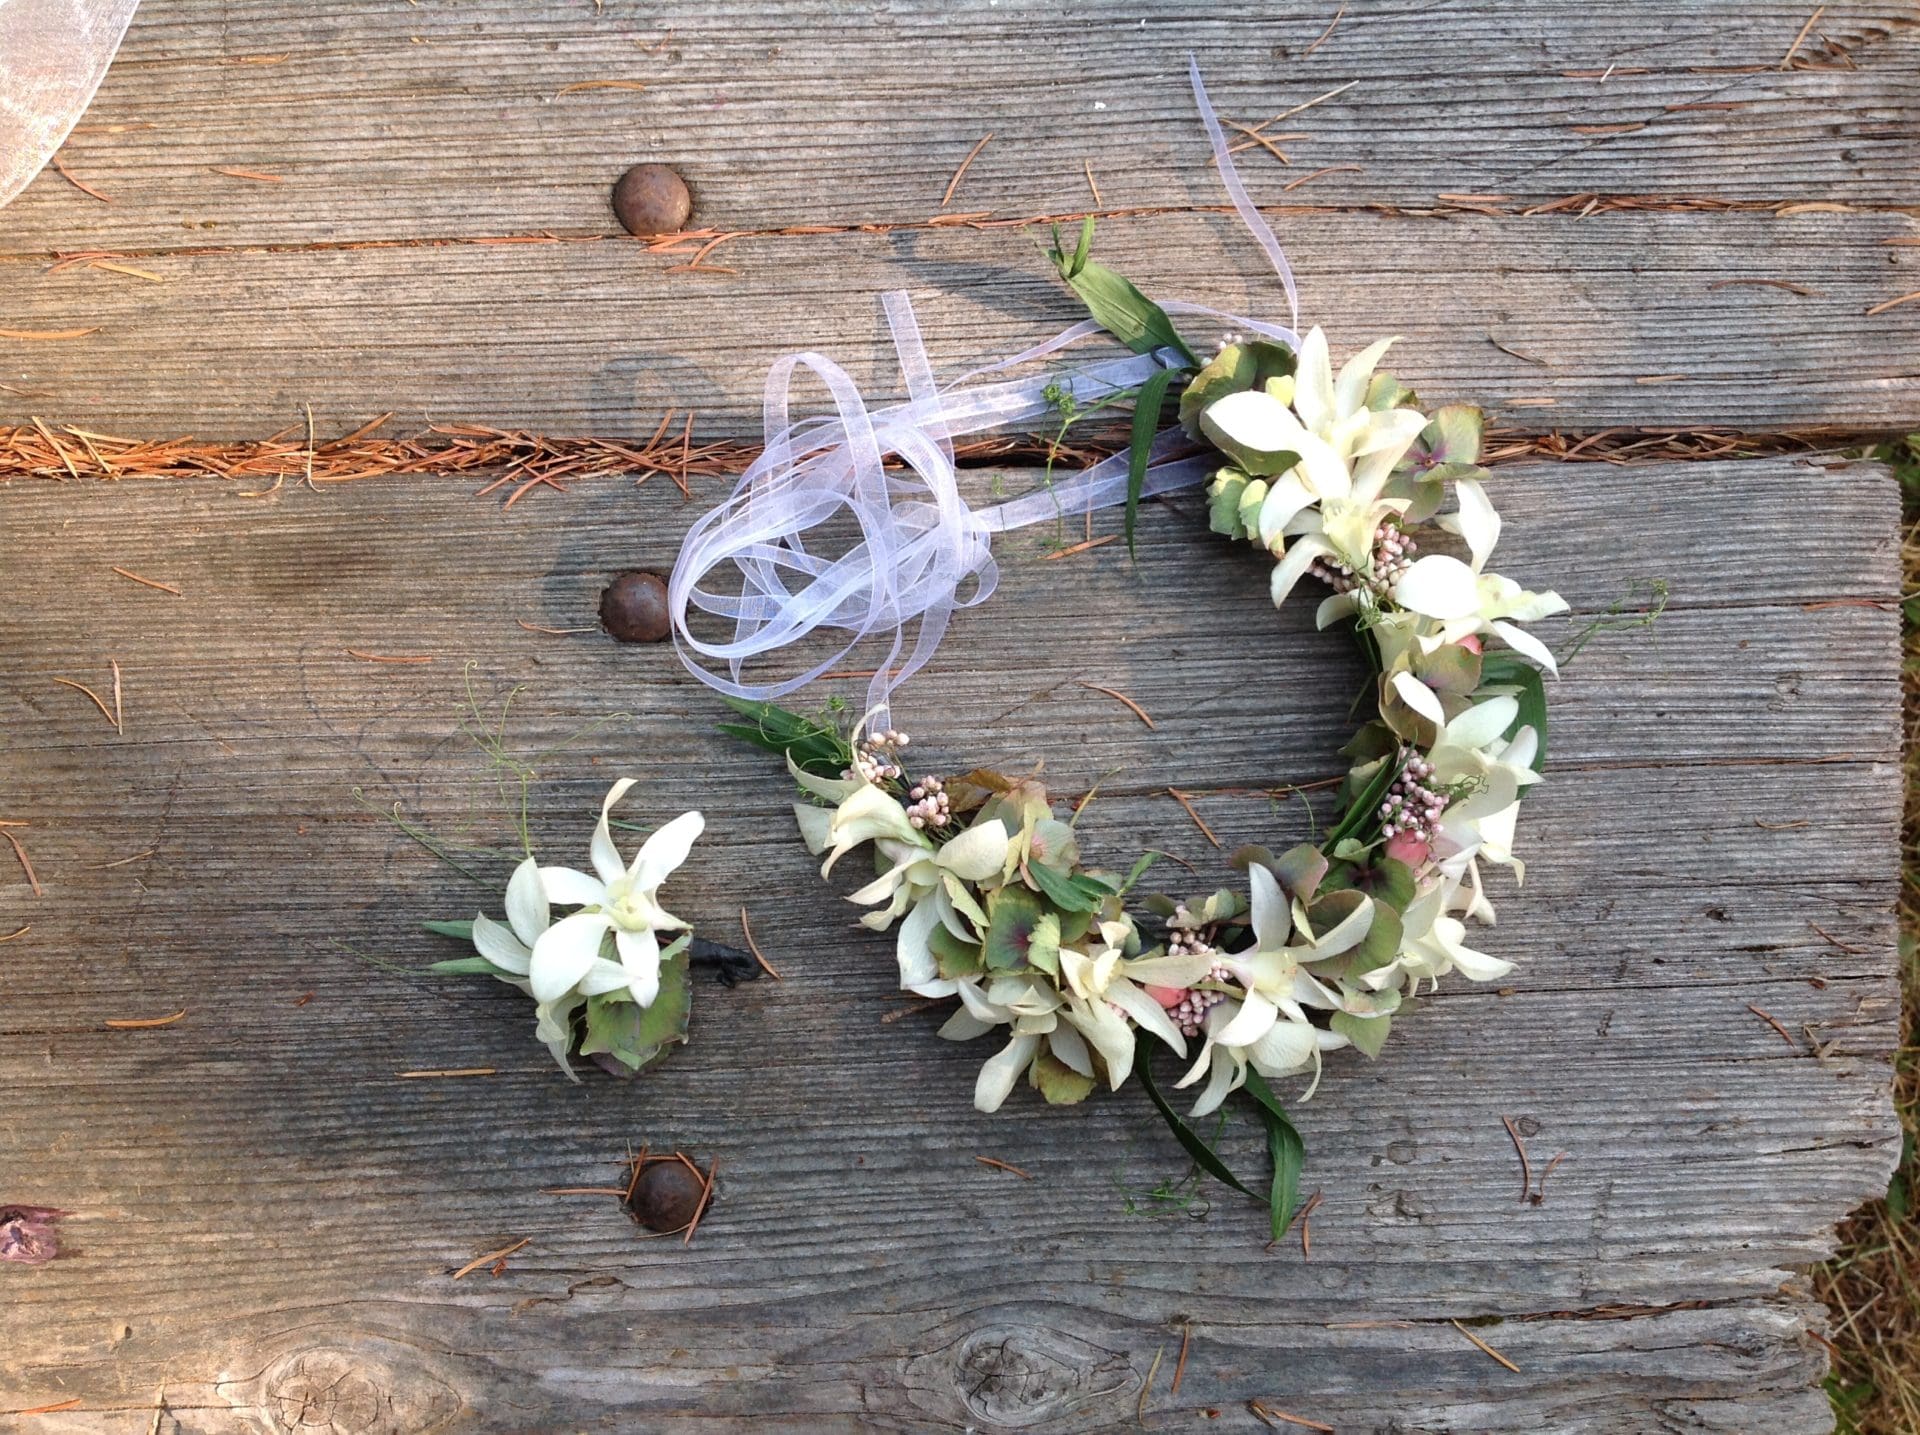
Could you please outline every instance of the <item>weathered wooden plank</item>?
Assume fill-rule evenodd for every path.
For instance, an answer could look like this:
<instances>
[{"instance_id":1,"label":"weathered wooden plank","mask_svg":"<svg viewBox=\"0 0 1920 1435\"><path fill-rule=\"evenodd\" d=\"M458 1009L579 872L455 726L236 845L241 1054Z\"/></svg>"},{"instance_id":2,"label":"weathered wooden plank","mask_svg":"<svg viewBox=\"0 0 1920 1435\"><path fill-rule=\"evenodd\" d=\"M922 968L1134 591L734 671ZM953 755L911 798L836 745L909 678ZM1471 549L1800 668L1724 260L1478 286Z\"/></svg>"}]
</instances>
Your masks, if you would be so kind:
<instances>
[{"instance_id":1,"label":"weathered wooden plank","mask_svg":"<svg viewBox=\"0 0 1920 1435\"><path fill-rule=\"evenodd\" d=\"M1090 169L1109 206L1177 206L1217 199L1184 77L1187 51L1197 55L1226 114L1252 124L1347 85L1341 94L1274 126L1292 166L1250 149L1245 163L1256 194L1270 202L1425 207L1455 193L1509 195L1516 206L1587 192L1740 202L1911 204L1918 34L1899 0L1830 3L1796 54L1805 68L1780 68L1810 9L1793 0L1673 7L1458 4L1439 12L1388 4L1327 5L1318 0L1244 6L1149 3L1111 12L989 0L868 7L813 0L800 4L463 3L457 6L231 3L214 12L185 0L147 0L83 131L66 146L68 167L114 200L105 207L48 172L7 212L5 250L164 248L431 238L612 229L607 192L620 171L642 157L680 165L700 199L696 222L723 230L925 219L968 148L992 131L953 207L1018 215L1084 207ZM216 166L270 172L282 185L222 176Z\"/></svg>"},{"instance_id":2,"label":"weathered wooden plank","mask_svg":"<svg viewBox=\"0 0 1920 1435\"><path fill-rule=\"evenodd\" d=\"M62 342L0 341L0 419L24 423L29 416L128 433L257 438L313 415L321 434L345 432L390 409L400 425L463 420L561 433L649 436L668 407L696 410L702 437L758 437L765 365L780 352L811 347L835 357L880 399L900 384L873 296L892 287L912 292L938 369L953 375L1009 354L1082 316L1027 238L1012 231L741 238L718 254L738 275L665 273L669 260L617 242L170 257L141 262L163 285L84 267L48 274L20 260L0 265L9 291L8 328L98 331ZM1281 227L1301 274L1308 321L1325 323L1339 350L1400 333L1395 369L1431 399L1483 402L1501 422L1531 431L1605 426L1888 429L1920 426L1920 304L1862 319L1864 309L1916 287L1920 249L1887 244L1913 232L1900 215L1613 215L1424 220L1341 213L1287 218ZM1150 291L1273 316L1285 306L1250 239L1231 216L1174 215L1110 222L1100 252ZM1807 295L1725 280L1784 278L1816 291Z\"/></svg>"},{"instance_id":3,"label":"weathered wooden plank","mask_svg":"<svg viewBox=\"0 0 1920 1435\"><path fill-rule=\"evenodd\" d=\"M1318 1190L1312 1256L1261 1251L1258 1213L1214 1193L1205 1219L1150 1213L1178 1154L1131 1092L1065 1116L1018 1100L990 1119L967 1105L980 1049L937 1042L934 1012L895 1021L887 943L849 930L847 909L784 831L782 781L706 732L716 703L663 652L519 630L578 623L609 568L667 561L689 513L664 483L535 495L504 515L452 484L392 481L246 501L230 485L15 485L0 496L0 557L21 580L0 622L3 791L48 892L0 879L9 978L0 1024L0 1197L71 1208L70 1254L35 1273L0 1267L0 1363L11 1408L81 1396L36 1428L97 1431L138 1424L163 1381L178 1429L723 1428L1108 1430L1133 1419L1158 1350L1148 1420L1253 1431L1249 1397L1347 1429L1824 1430L1814 1304L1785 1271L1827 1250L1833 1220L1884 1179L1895 1137L1884 1089L1896 1014L1890 909L1899 800L1893 486L1881 472L1766 463L1528 467L1503 474L1507 569L1599 610L1630 574L1669 577L1674 607L1654 630L1597 640L1556 689L1550 781L1529 802L1530 875L1485 943L1521 963L1500 992L1448 984L1371 1066L1344 1061L1302 1115ZM1012 540L991 619L966 614L901 716L955 757L1038 755L1069 789L1123 766L1083 816L1087 842L1119 856L1153 841L1221 880L1220 856L1156 789L1318 775L1341 731L1349 668L1298 610L1266 607L1259 564L1154 508L1136 571L1107 549L1052 563ZM725 939L743 901L786 981L700 993L694 1045L640 1085L568 1087L526 1041L523 1000L504 989L392 976L330 944L413 964L441 952L413 923L485 898L355 803L353 791L487 843L504 837L491 771L456 729L466 661L487 702L526 682L509 733L524 751L552 744L616 707L632 715L540 763L534 831L548 851L568 851L605 780L637 769L636 817L705 802L714 821L679 909ZM541 1195L544 1186L600 1183L640 1141L721 1157L721 1197L693 1246L641 1241L612 1204ZM1302 809L1221 795L1200 802L1225 844L1305 830ZM125 667L126 738L49 675L93 679L112 655ZM1522 1204L1504 1114L1520 1122L1538 1170L1564 1149L1542 1205ZM527 1237L502 1277L446 1278L474 1255ZM1518 1375L1494 1365L1446 1321L1481 1316ZM398 1070L483 1065L502 1074L463 1082L397 1081ZM1152 733L1077 677L1129 690L1161 725ZM161 1031L103 1032L103 1017L190 1012ZM344 658L343 647L437 659L399 667ZM182 587L179 599L111 575L113 563ZM1236 1124L1223 1149L1252 1165L1256 1137ZM1014 1162L1038 1183L978 1166L976 1153ZM1177 1397L1170 1372L1190 1323L1189 1362Z\"/></svg>"}]
</instances>

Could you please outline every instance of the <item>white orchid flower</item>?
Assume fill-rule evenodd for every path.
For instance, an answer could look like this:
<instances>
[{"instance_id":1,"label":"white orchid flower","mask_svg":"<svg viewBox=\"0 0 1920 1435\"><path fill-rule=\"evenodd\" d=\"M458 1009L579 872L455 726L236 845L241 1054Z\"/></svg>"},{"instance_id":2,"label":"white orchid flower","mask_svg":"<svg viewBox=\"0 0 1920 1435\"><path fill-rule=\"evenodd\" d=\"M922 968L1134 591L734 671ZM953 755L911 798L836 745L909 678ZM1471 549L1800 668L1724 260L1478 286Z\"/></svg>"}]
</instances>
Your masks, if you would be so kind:
<instances>
[{"instance_id":1,"label":"white orchid flower","mask_svg":"<svg viewBox=\"0 0 1920 1435\"><path fill-rule=\"evenodd\" d=\"M1183 1058L1187 1051L1185 1038L1159 1002L1142 988L1148 985L1184 989L1207 977L1215 959L1210 953L1176 956L1126 957L1125 944L1134 931L1131 921L1103 921L1091 935L1099 939L1089 953L1063 947L1059 954L1061 972L1073 997L1095 1009L1116 1007L1141 1028L1157 1036ZM1105 1018L1095 1017L1104 1028Z\"/></svg>"},{"instance_id":2,"label":"white orchid flower","mask_svg":"<svg viewBox=\"0 0 1920 1435\"><path fill-rule=\"evenodd\" d=\"M1085 1042L1076 1030L1059 1024L1063 996L1037 976L1000 976L985 982L977 977L955 983L962 1005L940 1029L939 1036L951 1040L971 1040L1004 1025L1013 1028L1009 1044L983 1065L976 1082L975 1108L988 1114L999 1109L1019 1076L1029 1067L1043 1040L1062 1063L1083 1075L1092 1075L1092 1064Z\"/></svg>"},{"instance_id":3,"label":"white orchid flower","mask_svg":"<svg viewBox=\"0 0 1920 1435\"><path fill-rule=\"evenodd\" d=\"M503 924L477 912L472 923L472 940L479 953L497 969L496 976L529 996L533 994L529 975L534 947L552 923L550 906L536 861L530 857L519 864L509 882L505 899L507 922ZM536 1038L545 1044L559 1066L574 1082L580 1080L568 1058L573 1036L572 1017L588 996L618 990L629 983L623 967L596 956L593 964L577 983L551 1000L536 1003Z\"/></svg>"},{"instance_id":4,"label":"white orchid flower","mask_svg":"<svg viewBox=\"0 0 1920 1435\"><path fill-rule=\"evenodd\" d=\"M640 1007L650 1006L659 993L660 952L657 931L687 929L687 924L658 905L658 888L681 865L704 828L704 817L697 811L683 814L649 836L630 866L623 863L611 836L609 810L635 783L631 778L616 782L605 797L589 851L594 875L563 867L540 867L538 876L550 901L582 908L544 931L532 946L528 977L535 1000L550 1003L578 986L612 980L603 970L614 965L599 955L606 935L613 935L623 981L602 991L627 987Z\"/></svg>"},{"instance_id":5,"label":"white orchid flower","mask_svg":"<svg viewBox=\"0 0 1920 1435\"><path fill-rule=\"evenodd\" d=\"M1460 510L1441 519L1441 525L1467 540L1470 562L1438 553L1415 560L1396 582L1391 596L1400 606L1439 623L1439 631L1424 636L1429 646L1456 642L1471 635L1488 635L1499 639L1550 673L1557 674L1557 662L1548 646L1516 625L1568 611L1568 605L1556 592L1532 593L1505 576L1483 572L1499 536L1502 524L1480 482L1465 478L1454 483Z\"/></svg>"},{"instance_id":6,"label":"white orchid flower","mask_svg":"<svg viewBox=\"0 0 1920 1435\"><path fill-rule=\"evenodd\" d=\"M1464 922L1446 913L1447 891L1438 883L1411 902L1403 915L1402 949L1395 963L1367 974L1361 981L1377 991L1406 979L1410 994L1422 979L1434 981L1456 970L1470 980L1481 982L1495 980L1514 971L1513 963L1467 947Z\"/></svg>"},{"instance_id":7,"label":"white orchid flower","mask_svg":"<svg viewBox=\"0 0 1920 1435\"><path fill-rule=\"evenodd\" d=\"M1339 1009L1342 1000L1307 972L1304 964L1344 953L1364 940L1373 923L1373 901L1365 899L1325 933L1313 933L1303 906L1289 903L1273 874L1258 863L1250 869L1251 923L1256 941L1253 950L1222 959L1244 986L1245 997L1215 1004L1204 1021L1205 1042L1197 1061L1175 1087L1183 1089L1208 1074L1210 1079L1192 1113L1205 1116L1244 1082L1248 1064L1267 1076L1281 1076L1318 1064L1321 1052L1348 1044L1345 1038L1313 1026L1304 1008ZM1297 945L1288 941L1297 928L1305 940Z\"/></svg>"}]
</instances>

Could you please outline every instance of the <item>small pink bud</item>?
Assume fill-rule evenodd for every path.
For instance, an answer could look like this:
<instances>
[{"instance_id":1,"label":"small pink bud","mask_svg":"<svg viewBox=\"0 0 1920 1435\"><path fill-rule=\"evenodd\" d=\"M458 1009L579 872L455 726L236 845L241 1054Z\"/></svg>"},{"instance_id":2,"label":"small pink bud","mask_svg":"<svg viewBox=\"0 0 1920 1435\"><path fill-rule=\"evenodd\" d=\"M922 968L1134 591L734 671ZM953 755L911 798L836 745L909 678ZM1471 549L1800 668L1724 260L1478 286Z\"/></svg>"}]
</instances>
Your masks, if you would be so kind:
<instances>
[{"instance_id":1,"label":"small pink bud","mask_svg":"<svg viewBox=\"0 0 1920 1435\"><path fill-rule=\"evenodd\" d=\"M1144 990L1162 1007L1169 1010L1179 1007L1189 994L1183 989L1154 985L1145 985Z\"/></svg>"},{"instance_id":2,"label":"small pink bud","mask_svg":"<svg viewBox=\"0 0 1920 1435\"><path fill-rule=\"evenodd\" d=\"M1470 634L1459 640L1459 645L1476 654L1482 654L1484 650L1483 640L1476 634Z\"/></svg>"},{"instance_id":3,"label":"small pink bud","mask_svg":"<svg viewBox=\"0 0 1920 1435\"><path fill-rule=\"evenodd\" d=\"M1386 856L1404 863L1411 867L1417 868L1425 864L1431 857L1431 849L1428 842L1411 831L1401 831L1390 837L1385 848Z\"/></svg>"}]
</instances>

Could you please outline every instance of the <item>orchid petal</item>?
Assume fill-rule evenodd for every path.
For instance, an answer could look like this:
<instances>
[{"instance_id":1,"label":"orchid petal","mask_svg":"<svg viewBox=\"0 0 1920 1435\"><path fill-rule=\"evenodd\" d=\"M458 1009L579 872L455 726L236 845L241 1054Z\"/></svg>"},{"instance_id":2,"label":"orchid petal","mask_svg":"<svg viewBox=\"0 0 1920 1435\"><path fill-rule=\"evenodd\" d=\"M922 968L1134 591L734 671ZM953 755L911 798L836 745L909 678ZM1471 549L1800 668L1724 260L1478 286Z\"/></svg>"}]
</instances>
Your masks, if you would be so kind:
<instances>
[{"instance_id":1,"label":"orchid petal","mask_svg":"<svg viewBox=\"0 0 1920 1435\"><path fill-rule=\"evenodd\" d=\"M592 866L602 882L611 882L626 874L626 868L612 839L610 828L610 810L636 783L636 779L621 779L613 784L603 801L600 816L591 840L590 851Z\"/></svg>"},{"instance_id":2,"label":"orchid petal","mask_svg":"<svg viewBox=\"0 0 1920 1435\"><path fill-rule=\"evenodd\" d=\"M1380 339L1347 361L1340 371L1333 390L1333 406L1336 413L1342 415L1352 414L1364 407L1368 389L1378 362L1396 340L1397 336ZM1420 427L1425 428L1424 415Z\"/></svg>"},{"instance_id":3,"label":"orchid petal","mask_svg":"<svg viewBox=\"0 0 1920 1435\"><path fill-rule=\"evenodd\" d=\"M1274 1002L1258 991L1249 991L1243 1000L1239 1010L1213 1038L1216 1043L1223 1046L1248 1046L1259 1040L1273 1025L1278 1017L1278 1008Z\"/></svg>"},{"instance_id":4,"label":"orchid petal","mask_svg":"<svg viewBox=\"0 0 1920 1435\"><path fill-rule=\"evenodd\" d=\"M685 861L695 840L704 832L705 818L699 811L690 811L674 819L651 834L646 840L629 870L629 874L640 889L652 893Z\"/></svg>"},{"instance_id":5,"label":"orchid petal","mask_svg":"<svg viewBox=\"0 0 1920 1435\"><path fill-rule=\"evenodd\" d=\"M1472 555L1472 568L1479 572L1496 546L1503 525L1480 481L1460 478L1454 485L1459 507L1450 527L1465 540Z\"/></svg>"},{"instance_id":6,"label":"orchid petal","mask_svg":"<svg viewBox=\"0 0 1920 1435\"><path fill-rule=\"evenodd\" d=\"M1531 660L1551 675L1558 676L1557 662L1551 650L1538 638L1511 623L1496 621L1490 625L1492 632L1504 641L1507 645Z\"/></svg>"},{"instance_id":7,"label":"orchid petal","mask_svg":"<svg viewBox=\"0 0 1920 1435\"><path fill-rule=\"evenodd\" d=\"M551 923L550 905L535 860L529 856L517 866L506 889L505 908L509 926L521 943L529 947Z\"/></svg>"},{"instance_id":8,"label":"orchid petal","mask_svg":"<svg viewBox=\"0 0 1920 1435\"><path fill-rule=\"evenodd\" d=\"M1250 916L1257 943L1261 949L1272 950L1284 946L1291 928L1289 902L1272 873L1264 864L1256 863L1249 867Z\"/></svg>"},{"instance_id":9,"label":"orchid petal","mask_svg":"<svg viewBox=\"0 0 1920 1435\"><path fill-rule=\"evenodd\" d=\"M542 933L532 949L528 977L536 1002L554 1002L573 988L599 955L604 936L611 927L611 920L602 912L580 912L565 918Z\"/></svg>"},{"instance_id":10,"label":"orchid petal","mask_svg":"<svg viewBox=\"0 0 1920 1435\"><path fill-rule=\"evenodd\" d=\"M1394 674L1391 683L1394 690L1414 712L1439 726L1446 725L1446 714L1435 692L1411 673L1403 670Z\"/></svg>"},{"instance_id":11,"label":"orchid petal","mask_svg":"<svg viewBox=\"0 0 1920 1435\"><path fill-rule=\"evenodd\" d=\"M473 943L479 954L496 967L518 976L528 975L531 956L530 949L517 938L511 929L477 912L473 920L472 937Z\"/></svg>"},{"instance_id":12,"label":"orchid petal","mask_svg":"<svg viewBox=\"0 0 1920 1435\"><path fill-rule=\"evenodd\" d=\"M934 856L937 865L964 881L978 882L999 875L1005 865L1010 839L1004 822L998 818L969 828L946 843Z\"/></svg>"},{"instance_id":13,"label":"orchid petal","mask_svg":"<svg viewBox=\"0 0 1920 1435\"><path fill-rule=\"evenodd\" d=\"M1479 612L1480 594L1477 576L1467 564L1454 557L1436 554L1420 558L1398 578L1393 589L1393 599L1399 606L1428 617L1444 620L1462 617Z\"/></svg>"},{"instance_id":14,"label":"orchid petal","mask_svg":"<svg viewBox=\"0 0 1920 1435\"><path fill-rule=\"evenodd\" d=\"M651 931L637 932L622 929L615 932L615 939L621 965L629 980L635 1001L643 1008L650 1007L658 996L660 985L660 951L657 939Z\"/></svg>"},{"instance_id":15,"label":"orchid petal","mask_svg":"<svg viewBox=\"0 0 1920 1435\"><path fill-rule=\"evenodd\" d=\"M538 871L543 891L551 902L571 906L601 906L607 901L605 883L575 869L559 867L540 867Z\"/></svg>"},{"instance_id":16,"label":"orchid petal","mask_svg":"<svg viewBox=\"0 0 1920 1435\"><path fill-rule=\"evenodd\" d=\"M1031 1035L1018 1035L1013 1038L1006 1047L983 1065L977 1079L974 1102L976 1109L985 1113L996 1112L1010 1092L1016 1079L1029 1065L1038 1046L1039 1037Z\"/></svg>"},{"instance_id":17,"label":"orchid petal","mask_svg":"<svg viewBox=\"0 0 1920 1435\"><path fill-rule=\"evenodd\" d=\"M1299 580L1317 559L1331 556L1333 550L1325 541L1316 537L1308 536L1299 539L1291 545L1275 568L1271 578L1271 594L1274 605L1280 607Z\"/></svg>"},{"instance_id":18,"label":"orchid petal","mask_svg":"<svg viewBox=\"0 0 1920 1435\"><path fill-rule=\"evenodd\" d=\"M1328 344L1323 330L1316 324L1303 339L1297 352L1293 403L1302 423L1309 429L1318 431L1330 426L1336 417L1334 387Z\"/></svg>"}]
</instances>

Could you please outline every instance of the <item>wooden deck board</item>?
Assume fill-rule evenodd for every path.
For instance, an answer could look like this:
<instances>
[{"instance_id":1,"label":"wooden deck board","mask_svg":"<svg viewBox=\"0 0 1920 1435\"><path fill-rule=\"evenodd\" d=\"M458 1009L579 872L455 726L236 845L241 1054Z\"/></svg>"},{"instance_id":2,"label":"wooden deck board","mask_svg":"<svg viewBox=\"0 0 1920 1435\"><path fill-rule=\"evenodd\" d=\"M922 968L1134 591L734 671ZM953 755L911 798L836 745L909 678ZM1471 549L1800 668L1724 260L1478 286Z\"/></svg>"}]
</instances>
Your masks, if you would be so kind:
<instances>
[{"instance_id":1,"label":"wooden deck board","mask_svg":"<svg viewBox=\"0 0 1920 1435\"><path fill-rule=\"evenodd\" d=\"M1257 1430L1249 1398L1345 1429L1824 1430L1815 1306L1791 1270L1827 1249L1832 1221L1883 1182L1897 1140L1884 1091L1898 1008L1892 968L1898 751L1893 485L1881 471L1772 460L1671 466L1529 465L1502 473L1508 572L1561 584L1582 614L1603 610L1628 574L1668 579L1673 605L1655 629L1599 638L1555 687L1550 780L1527 805L1530 873L1484 944L1521 962L1500 992L1446 983L1372 1066L1344 1057L1301 1117L1317 1191L1312 1253L1263 1250L1260 1212L1212 1191L1205 1219L1126 1213L1184 1163L1134 1090L1064 1115L1018 1097L996 1118L968 1106L981 1046L939 1043L932 1012L895 1020L889 943L859 931L788 832L778 772L707 732L718 704L664 651L520 630L585 623L606 571L670 561L687 509L668 484L595 483L500 510L462 483L396 479L248 501L225 483L13 486L0 504L0 556L33 576L0 618L8 800L48 895L0 875L9 977L0 1058L15 1115L0 1127L1 1198L69 1208L70 1256L9 1280L0 1333L14 1407L80 1396L85 1409L38 1422L50 1430L119 1430L165 1385L177 1430L403 1430L579 1427L1108 1430L1133 1418L1157 1350L1148 1424ZM1218 791L1328 772L1355 666L1301 605L1271 612L1258 557L1202 533L1196 512L1152 507L1137 570L1110 547L1053 563L1011 534L991 621L965 614L901 720L954 760L1041 758L1061 791L1106 782L1082 821L1088 842L1117 859L1156 841L1202 869L1178 891L1228 874L1162 787L1191 785L1223 844L1304 834L1304 807ZM615 710L629 714L544 765L532 812L543 851L569 853L604 782L637 771L636 818L706 803L715 826L677 893L703 931L733 939L741 903L787 980L698 992L694 1044L638 1085L561 1082L527 1038L523 999L476 981L397 977L339 948L415 965L445 951L414 924L490 901L355 800L499 842L492 778L458 727L467 664L486 702L524 682L509 736L536 750ZM720 1198L693 1246L644 1241L610 1201L542 1196L543 1186L600 1183L642 1141L721 1158ZM126 736L51 676L98 680L113 655L125 669ZM1564 1149L1541 1206L1524 1205L1503 1114L1522 1123L1537 1170ZM475 1255L526 1238L502 1276L448 1277ZM1475 1331L1521 1367L1503 1371L1447 1322L1493 1316ZM1155 732L1077 679L1120 687L1156 716ZM189 1011L162 1031L106 1032L101 1020ZM498 1076L422 1083L396 1072L473 1066ZM346 648L434 656L431 665L370 665ZM180 586L178 599L111 575L114 563ZM1257 1136L1234 1122L1223 1147L1252 1164ZM974 1163L979 1154L1033 1171L1034 1185ZM1175 1397L1170 1364L1190 1327L1189 1367Z\"/></svg>"},{"instance_id":2,"label":"wooden deck board","mask_svg":"<svg viewBox=\"0 0 1920 1435\"><path fill-rule=\"evenodd\" d=\"M346 432L391 409L398 431L428 422L473 422L553 433L649 436L668 408L697 412L697 437L758 438L766 364L780 353L808 347L831 355L882 401L900 386L874 295L898 287L913 293L931 354L947 376L1005 357L1084 316L1027 236L1015 231L914 231L872 235L740 238L713 256L739 275L666 273L671 260L616 241L167 257L136 262L168 281L158 285L109 271L0 262L13 301L6 327L98 331L73 341L0 341L0 420L46 419L117 434L255 439L314 418L320 436ZM1920 303L1863 318L1864 310L1920 286L1920 248L1889 244L1915 232L1905 215L1615 215L1424 219L1353 215L1288 216L1278 221L1302 279L1306 321L1324 323L1342 352L1387 332L1404 336L1395 372L1433 402L1471 399L1523 432L1610 427L1889 430L1920 425ZM1097 251L1151 292L1284 319L1284 301L1256 246L1230 214L1109 221ZM1726 280L1787 279L1812 295Z\"/></svg>"},{"instance_id":3,"label":"wooden deck board","mask_svg":"<svg viewBox=\"0 0 1920 1435\"><path fill-rule=\"evenodd\" d=\"M1224 114L1251 125L1351 83L1346 92L1276 126L1291 167L1251 150L1243 163L1257 199L1311 205L1432 207L1448 194L1507 194L1519 205L1589 192L1721 202L1911 204L1920 28L1901 0L1833 0L1785 70L1779 66L1812 9L1796 0L1697 3L1682 7L1351 4L1316 49L1339 5L1312 0L1207 8L1154 0L1117 10L977 0L936 6L728 3L480 0L425 5L229 0L215 26L191 0L147 0L82 132L67 145L69 168L114 200L104 206L47 173L7 213L0 250L257 245L609 230L608 189L627 164L653 158L681 166L699 199L695 222L725 230L925 219L969 147L993 132L951 207L1016 215L1086 206L1090 167L1107 204L1161 206L1216 198L1184 76L1188 50L1201 61ZM280 175L279 185L220 176L215 166ZM1326 166L1353 165L1294 187L1284 187Z\"/></svg>"}]
</instances>

